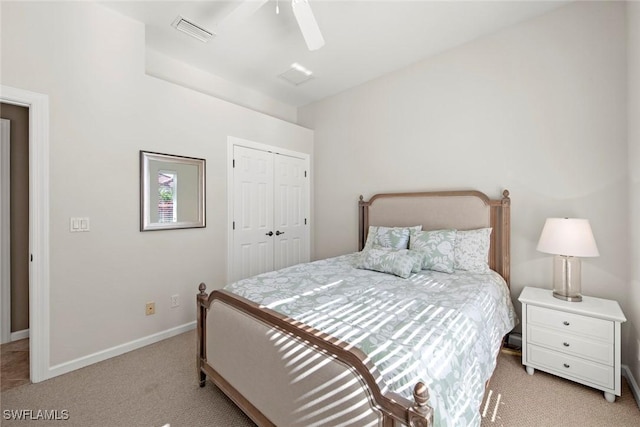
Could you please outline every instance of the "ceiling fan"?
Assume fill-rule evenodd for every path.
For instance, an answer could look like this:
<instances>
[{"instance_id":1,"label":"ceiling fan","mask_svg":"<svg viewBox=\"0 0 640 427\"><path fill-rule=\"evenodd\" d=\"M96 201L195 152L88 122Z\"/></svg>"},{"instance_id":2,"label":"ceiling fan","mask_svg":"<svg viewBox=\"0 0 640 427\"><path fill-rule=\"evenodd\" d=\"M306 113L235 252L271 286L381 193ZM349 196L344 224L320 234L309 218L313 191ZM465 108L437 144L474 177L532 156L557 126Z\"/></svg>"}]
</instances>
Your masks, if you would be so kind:
<instances>
[{"instance_id":1,"label":"ceiling fan","mask_svg":"<svg viewBox=\"0 0 640 427\"><path fill-rule=\"evenodd\" d=\"M325 42L308 0L292 0L291 5L294 16L309 50L314 51L324 46ZM218 29L221 27L228 27L238 23L254 13L264 5L269 0L245 0L226 16ZM280 12L278 4L276 7L276 13Z\"/></svg>"}]
</instances>

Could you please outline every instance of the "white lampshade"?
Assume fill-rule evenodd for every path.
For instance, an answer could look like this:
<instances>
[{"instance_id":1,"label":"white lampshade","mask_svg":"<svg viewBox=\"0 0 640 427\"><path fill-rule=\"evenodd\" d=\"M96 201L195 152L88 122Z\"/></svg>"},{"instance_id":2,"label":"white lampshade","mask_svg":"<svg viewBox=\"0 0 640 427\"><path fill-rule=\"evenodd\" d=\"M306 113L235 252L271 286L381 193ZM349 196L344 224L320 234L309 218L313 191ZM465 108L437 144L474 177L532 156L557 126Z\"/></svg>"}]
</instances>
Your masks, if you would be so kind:
<instances>
[{"instance_id":1,"label":"white lampshade","mask_svg":"<svg viewBox=\"0 0 640 427\"><path fill-rule=\"evenodd\" d=\"M537 250L541 252L559 255L578 257L596 257L600 255L588 220L575 218L547 218L538 243Z\"/></svg>"}]
</instances>

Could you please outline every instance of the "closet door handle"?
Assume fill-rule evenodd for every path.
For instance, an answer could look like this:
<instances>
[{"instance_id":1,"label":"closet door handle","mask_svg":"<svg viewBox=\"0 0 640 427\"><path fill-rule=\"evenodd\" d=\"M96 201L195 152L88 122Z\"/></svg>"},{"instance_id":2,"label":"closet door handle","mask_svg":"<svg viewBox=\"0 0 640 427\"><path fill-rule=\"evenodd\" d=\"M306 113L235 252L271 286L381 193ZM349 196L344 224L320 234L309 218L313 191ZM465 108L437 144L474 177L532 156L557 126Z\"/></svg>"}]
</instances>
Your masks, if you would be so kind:
<instances>
[{"instance_id":1,"label":"closet door handle","mask_svg":"<svg viewBox=\"0 0 640 427\"><path fill-rule=\"evenodd\" d=\"M278 230L277 232L276 230L276 234L275 232L276 236L282 235L280 234L285 234L285 232L281 232Z\"/></svg>"},{"instance_id":2,"label":"closet door handle","mask_svg":"<svg viewBox=\"0 0 640 427\"><path fill-rule=\"evenodd\" d=\"M266 233L267 236L273 236L274 233L272 231L268 231L270 232Z\"/></svg>"}]
</instances>

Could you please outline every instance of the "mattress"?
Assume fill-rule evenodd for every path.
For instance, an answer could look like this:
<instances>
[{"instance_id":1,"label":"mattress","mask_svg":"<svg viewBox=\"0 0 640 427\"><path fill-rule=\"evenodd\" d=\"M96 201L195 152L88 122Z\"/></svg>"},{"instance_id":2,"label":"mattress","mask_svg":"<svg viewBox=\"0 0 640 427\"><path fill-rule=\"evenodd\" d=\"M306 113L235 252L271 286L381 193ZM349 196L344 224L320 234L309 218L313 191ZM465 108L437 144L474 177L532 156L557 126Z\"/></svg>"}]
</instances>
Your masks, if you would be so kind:
<instances>
[{"instance_id":1,"label":"mattress","mask_svg":"<svg viewBox=\"0 0 640 427\"><path fill-rule=\"evenodd\" d=\"M424 270L405 279L391 275L357 268L360 254L356 253L299 265L245 279L227 286L227 290L333 336L363 351L374 365L382 392L392 391L412 400L413 385L422 380L430 390L430 404L435 410L435 426L479 426L481 420L479 410L486 382L494 371L500 341L518 322L510 297L509 289L501 276L494 272L476 273L456 270L453 274Z\"/></svg>"}]
</instances>

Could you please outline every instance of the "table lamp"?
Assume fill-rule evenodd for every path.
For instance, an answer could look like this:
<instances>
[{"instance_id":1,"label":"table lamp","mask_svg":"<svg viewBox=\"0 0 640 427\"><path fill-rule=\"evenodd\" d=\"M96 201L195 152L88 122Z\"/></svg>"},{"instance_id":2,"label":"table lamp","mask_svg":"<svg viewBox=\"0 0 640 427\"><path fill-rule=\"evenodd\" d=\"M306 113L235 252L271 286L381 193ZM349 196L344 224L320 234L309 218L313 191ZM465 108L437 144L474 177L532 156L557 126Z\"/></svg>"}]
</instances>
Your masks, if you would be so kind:
<instances>
[{"instance_id":1,"label":"table lamp","mask_svg":"<svg viewBox=\"0 0 640 427\"><path fill-rule=\"evenodd\" d=\"M581 264L580 257L596 257L600 255L588 220L576 218L547 218L537 246L537 250L544 253L554 254L553 293L554 297L572 302L582 301L581 290Z\"/></svg>"}]
</instances>

